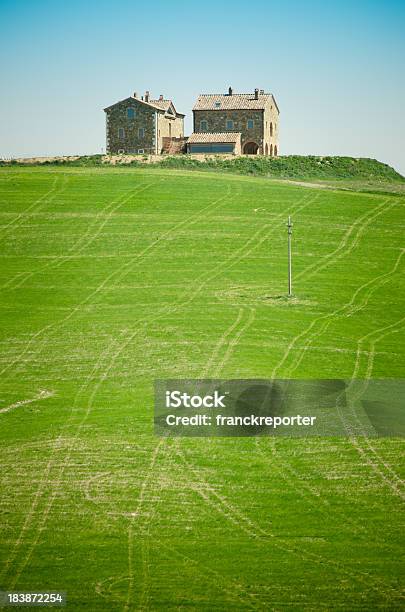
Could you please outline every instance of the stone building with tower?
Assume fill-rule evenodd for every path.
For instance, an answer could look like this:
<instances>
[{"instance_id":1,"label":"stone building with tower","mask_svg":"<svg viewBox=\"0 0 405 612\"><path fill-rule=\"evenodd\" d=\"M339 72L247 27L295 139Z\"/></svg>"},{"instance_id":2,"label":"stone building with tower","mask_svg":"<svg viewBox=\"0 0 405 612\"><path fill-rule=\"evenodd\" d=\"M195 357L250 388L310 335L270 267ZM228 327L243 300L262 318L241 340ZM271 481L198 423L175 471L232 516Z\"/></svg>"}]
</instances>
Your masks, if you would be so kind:
<instances>
[{"instance_id":1,"label":"stone building with tower","mask_svg":"<svg viewBox=\"0 0 405 612\"><path fill-rule=\"evenodd\" d=\"M256 88L253 93L234 93L231 86L226 94L200 94L193 108L193 132L187 142L187 153L214 153L257 154L275 156L279 155L279 108L273 95Z\"/></svg>"},{"instance_id":2,"label":"stone building with tower","mask_svg":"<svg viewBox=\"0 0 405 612\"><path fill-rule=\"evenodd\" d=\"M137 93L104 109L106 116L106 150L108 154L128 153L133 154L145 153L158 155L164 152L171 153L181 152L184 145L184 114L177 112L172 100L166 99L162 95L157 99L152 99L147 91L144 96L138 97Z\"/></svg>"}]
</instances>

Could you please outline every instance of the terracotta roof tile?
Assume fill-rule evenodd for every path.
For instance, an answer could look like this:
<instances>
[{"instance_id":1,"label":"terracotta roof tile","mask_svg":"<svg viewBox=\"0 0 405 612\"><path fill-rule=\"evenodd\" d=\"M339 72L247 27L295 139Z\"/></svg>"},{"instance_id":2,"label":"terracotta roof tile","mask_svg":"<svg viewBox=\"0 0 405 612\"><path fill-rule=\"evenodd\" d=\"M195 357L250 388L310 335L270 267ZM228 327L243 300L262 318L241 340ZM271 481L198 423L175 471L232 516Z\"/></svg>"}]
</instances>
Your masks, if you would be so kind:
<instances>
[{"instance_id":1,"label":"terracotta roof tile","mask_svg":"<svg viewBox=\"0 0 405 612\"><path fill-rule=\"evenodd\" d=\"M241 133L232 132L222 133L207 133L193 133L188 139L188 143L234 143L239 141L241 137Z\"/></svg>"},{"instance_id":2,"label":"terracotta roof tile","mask_svg":"<svg viewBox=\"0 0 405 612\"><path fill-rule=\"evenodd\" d=\"M164 99L165 100L154 99L150 99L149 102L151 104L158 107L163 110L167 111L168 109L172 103L172 102L173 101Z\"/></svg>"},{"instance_id":3,"label":"terracotta roof tile","mask_svg":"<svg viewBox=\"0 0 405 612\"><path fill-rule=\"evenodd\" d=\"M140 103L153 108L157 110L166 112L172 104L174 109L175 108L172 100L153 100L151 99L147 102L139 98L135 98L133 96L117 102L105 108L104 111L108 111L115 106L120 104L129 100L136 100ZM176 111L176 116L186 116Z\"/></svg>"},{"instance_id":4,"label":"terracotta roof tile","mask_svg":"<svg viewBox=\"0 0 405 612\"><path fill-rule=\"evenodd\" d=\"M273 97L271 93L259 94L256 101L254 93L249 93L245 94L234 94L230 95L218 94L200 94L195 105L194 104L193 110L239 110L247 109L258 110L262 110L272 101Z\"/></svg>"}]
</instances>

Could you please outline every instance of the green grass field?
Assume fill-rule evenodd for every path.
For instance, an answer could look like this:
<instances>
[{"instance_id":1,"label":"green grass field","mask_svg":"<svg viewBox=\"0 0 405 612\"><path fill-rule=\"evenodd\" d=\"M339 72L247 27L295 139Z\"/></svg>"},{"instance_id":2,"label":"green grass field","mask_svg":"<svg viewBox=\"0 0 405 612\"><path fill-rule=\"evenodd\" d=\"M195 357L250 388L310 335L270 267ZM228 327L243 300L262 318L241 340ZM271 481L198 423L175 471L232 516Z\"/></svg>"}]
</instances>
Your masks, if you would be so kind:
<instances>
[{"instance_id":1,"label":"green grass field","mask_svg":"<svg viewBox=\"0 0 405 612\"><path fill-rule=\"evenodd\" d=\"M66 590L70 610L403 610L403 443L400 439L330 438L301 440L266 438L159 439L153 435L153 381L157 378L217 377L242 378L369 378L405 378L405 197L395 195L309 188L253 177L161 168L0 168L1 312L0 411L1 501L0 590ZM286 299L286 219L291 213L294 224L294 299Z\"/></svg>"}]
</instances>

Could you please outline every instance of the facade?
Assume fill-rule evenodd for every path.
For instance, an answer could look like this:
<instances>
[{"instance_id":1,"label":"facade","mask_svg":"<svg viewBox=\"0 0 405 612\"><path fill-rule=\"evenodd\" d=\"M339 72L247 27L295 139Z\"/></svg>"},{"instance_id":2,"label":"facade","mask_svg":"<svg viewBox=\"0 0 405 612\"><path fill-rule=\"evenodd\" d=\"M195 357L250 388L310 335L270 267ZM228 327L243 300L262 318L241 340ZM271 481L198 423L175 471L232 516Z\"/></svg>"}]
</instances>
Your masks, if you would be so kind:
<instances>
[{"instance_id":1,"label":"facade","mask_svg":"<svg viewBox=\"0 0 405 612\"><path fill-rule=\"evenodd\" d=\"M224 134L232 134L236 137L234 149L228 152L239 154L238 135L240 135L240 151L244 154L257 154L275 156L279 155L279 110L273 94L257 89L251 94L235 94L230 87L227 94L200 94L193 109L193 133L188 140L187 150L191 153L202 152L226 152L220 148L223 146ZM196 139L201 134L210 134L211 151L202 151L204 142L198 143ZM219 139L215 140L217 135Z\"/></svg>"},{"instance_id":2,"label":"facade","mask_svg":"<svg viewBox=\"0 0 405 612\"><path fill-rule=\"evenodd\" d=\"M145 95L140 98L135 94L104 109L106 116L106 150L108 154L131 153L161 154L166 146L173 140L181 142L184 137L184 114L178 113L171 100L164 99L162 95L157 99L151 99L147 91Z\"/></svg>"},{"instance_id":3,"label":"facade","mask_svg":"<svg viewBox=\"0 0 405 612\"><path fill-rule=\"evenodd\" d=\"M187 153L231 153L237 155L241 155L241 133L232 132L222 133L204 133L193 133L187 140Z\"/></svg>"}]
</instances>

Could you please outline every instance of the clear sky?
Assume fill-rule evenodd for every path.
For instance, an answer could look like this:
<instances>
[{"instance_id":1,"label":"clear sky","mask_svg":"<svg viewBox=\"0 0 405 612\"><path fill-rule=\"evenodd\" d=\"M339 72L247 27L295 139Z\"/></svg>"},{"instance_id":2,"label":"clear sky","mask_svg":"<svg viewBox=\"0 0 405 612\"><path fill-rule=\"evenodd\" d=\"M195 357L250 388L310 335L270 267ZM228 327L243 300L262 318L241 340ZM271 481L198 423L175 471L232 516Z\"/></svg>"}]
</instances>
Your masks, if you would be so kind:
<instances>
[{"instance_id":1,"label":"clear sky","mask_svg":"<svg viewBox=\"0 0 405 612\"><path fill-rule=\"evenodd\" d=\"M252 91L257 87L273 93L280 107L280 154L347 155L378 158L405 174L405 1L385 0L296 1L182 0L121 0L117 2L101 0L0 0L1 95L0 100L0 156L19 156L98 153L105 144L104 107L137 91L140 95L147 89L157 98L161 93L174 99L176 108L187 115L186 134L190 133L193 102L199 93L225 92L230 84L236 92Z\"/></svg>"}]
</instances>

